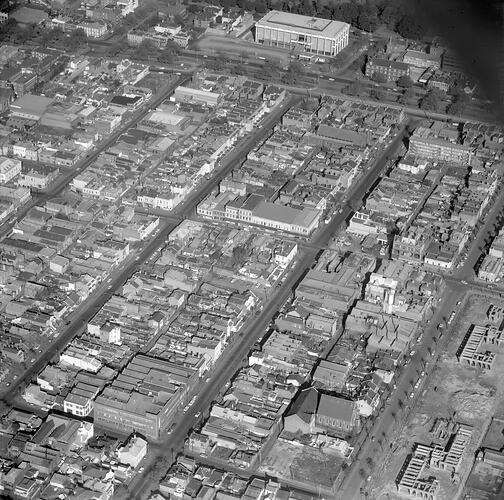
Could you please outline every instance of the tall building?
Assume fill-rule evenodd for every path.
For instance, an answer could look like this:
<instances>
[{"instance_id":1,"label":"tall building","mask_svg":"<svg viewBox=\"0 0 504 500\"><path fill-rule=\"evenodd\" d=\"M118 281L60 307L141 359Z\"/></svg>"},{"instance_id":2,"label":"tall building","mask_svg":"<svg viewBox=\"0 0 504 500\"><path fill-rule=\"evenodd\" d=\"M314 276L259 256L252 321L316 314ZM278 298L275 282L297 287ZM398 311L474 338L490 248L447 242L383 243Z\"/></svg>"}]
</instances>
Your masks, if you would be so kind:
<instances>
[{"instance_id":1,"label":"tall building","mask_svg":"<svg viewBox=\"0 0 504 500\"><path fill-rule=\"evenodd\" d=\"M263 44L298 50L318 55L334 56L344 49L348 44L350 24L319 18L294 14L272 10L255 24L255 41Z\"/></svg>"}]
</instances>

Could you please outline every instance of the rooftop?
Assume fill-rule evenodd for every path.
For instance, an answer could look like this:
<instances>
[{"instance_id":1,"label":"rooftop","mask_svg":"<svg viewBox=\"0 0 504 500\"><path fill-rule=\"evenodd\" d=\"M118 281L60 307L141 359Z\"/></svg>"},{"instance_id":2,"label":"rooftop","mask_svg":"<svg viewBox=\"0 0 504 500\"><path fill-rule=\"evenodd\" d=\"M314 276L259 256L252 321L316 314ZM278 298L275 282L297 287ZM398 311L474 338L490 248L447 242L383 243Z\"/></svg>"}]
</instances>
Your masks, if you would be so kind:
<instances>
[{"instance_id":1,"label":"rooftop","mask_svg":"<svg viewBox=\"0 0 504 500\"><path fill-rule=\"evenodd\" d=\"M268 13L259 21L256 24L261 26L291 31L306 34L310 34L323 37L332 38L336 37L340 32L349 27L347 23L325 19L305 16L273 10Z\"/></svg>"},{"instance_id":2,"label":"rooftop","mask_svg":"<svg viewBox=\"0 0 504 500\"><path fill-rule=\"evenodd\" d=\"M52 98L30 94L26 94L21 97L12 103L11 109L15 111L34 114L41 116L46 110L53 100Z\"/></svg>"}]
</instances>

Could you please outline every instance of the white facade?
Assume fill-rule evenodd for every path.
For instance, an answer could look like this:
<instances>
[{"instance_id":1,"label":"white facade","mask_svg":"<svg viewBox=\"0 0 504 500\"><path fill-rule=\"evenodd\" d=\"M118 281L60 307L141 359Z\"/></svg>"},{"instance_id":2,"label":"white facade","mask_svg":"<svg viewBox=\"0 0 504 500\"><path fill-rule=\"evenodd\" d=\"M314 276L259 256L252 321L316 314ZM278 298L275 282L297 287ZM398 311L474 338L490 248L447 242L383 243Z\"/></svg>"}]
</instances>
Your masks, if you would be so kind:
<instances>
[{"instance_id":1,"label":"white facade","mask_svg":"<svg viewBox=\"0 0 504 500\"><path fill-rule=\"evenodd\" d=\"M93 404L92 399L80 396L76 396L70 393L64 401L64 412L69 413L76 416L88 416L92 412L93 408Z\"/></svg>"},{"instance_id":2,"label":"white facade","mask_svg":"<svg viewBox=\"0 0 504 500\"><path fill-rule=\"evenodd\" d=\"M118 449L117 454L118 459L121 463L130 465L135 468L138 466L147 453L147 447L148 445L146 441L138 436L133 436L126 445Z\"/></svg>"},{"instance_id":3,"label":"white facade","mask_svg":"<svg viewBox=\"0 0 504 500\"><path fill-rule=\"evenodd\" d=\"M78 25L77 28L82 29L86 33L87 37L92 38L99 38L107 33L107 27L105 24L97 23L89 23L85 22Z\"/></svg>"},{"instance_id":4,"label":"white facade","mask_svg":"<svg viewBox=\"0 0 504 500\"><path fill-rule=\"evenodd\" d=\"M299 47L302 51L318 55L335 56L345 48L348 44L350 25L346 23L276 11L270 11L255 25L255 42L292 49Z\"/></svg>"},{"instance_id":5,"label":"white facade","mask_svg":"<svg viewBox=\"0 0 504 500\"><path fill-rule=\"evenodd\" d=\"M135 10L138 6L138 0L118 0L116 5L121 9L121 15L124 16L135 11Z\"/></svg>"},{"instance_id":6,"label":"white facade","mask_svg":"<svg viewBox=\"0 0 504 500\"><path fill-rule=\"evenodd\" d=\"M4 157L0 157L0 183L4 184L8 182L15 177L21 173L21 162L22 161Z\"/></svg>"}]
</instances>

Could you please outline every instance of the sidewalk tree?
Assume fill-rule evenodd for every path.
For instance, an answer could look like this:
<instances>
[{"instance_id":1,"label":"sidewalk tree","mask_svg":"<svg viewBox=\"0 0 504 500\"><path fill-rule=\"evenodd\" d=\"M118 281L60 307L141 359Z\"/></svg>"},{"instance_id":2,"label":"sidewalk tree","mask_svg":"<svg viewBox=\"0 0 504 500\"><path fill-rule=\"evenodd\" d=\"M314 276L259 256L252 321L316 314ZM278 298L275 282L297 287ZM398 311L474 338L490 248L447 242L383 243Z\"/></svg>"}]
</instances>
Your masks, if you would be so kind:
<instances>
[{"instance_id":1,"label":"sidewalk tree","mask_svg":"<svg viewBox=\"0 0 504 500\"><path fill-rule=\"evenodd\" d=\"M160 62L164 64L170 64L174 62L175 56L172 50L165 48L159 52L157 57L159 62Z\"/></svg>"},{"instance_id":2,"label":"sidewalk tree","mask_svg":"<svg viewBox=\"0 0 504 500\"><path fill-rule=\"evenodd\" d=\"M438 112L441 110L443 102L442 101L442 96L441 92L437 89L430 89L420 102L420 108L426 111L431 111Z\"/></svg>"},{"instance_id":3,"label":"sidewalk tree","mask_svg":"<svg viewBox=\"0 0 504 500\"><path fill-rule=\"evenodd\" d=\"M411 88L413 84L413 83L412 79L408 76L407 75L403 75L399 77L397 81L397 85L406 89Z\"/></svg>"},{"instance_id":4,"label":"sidewalk tree","mask_svg":"<svg viewBox=\"0 0 504 500\"><path fill-rule=\"evenodd\" d=\"M360 82L356 82L354 81L342 89L342 92L348 95L355 96L362 95L362 94L364 90L364 86Z\"/></svg>"},{"instance_id":5,"label":"sidewalk tree","mask_svg":"<svg viewBox=\"0 0 504 500\"><path fill-rule=\"evenodd\" d=\"M159 50L155 43L151 40L145 38L135 49L133 53L133 58L141 60L148 60L157 57Z\"/></svg>"},{"instance_id":6,"label":"sidewalk tree","mask_svg":"<svg viewBox=\"0 0 504 500\"><path fill-rule=\"evenodd\" d=\"M407 13L397 24L396 30L403 38L412 39L421 39L425 35L426 31L426 27L424 22L416 16L411 15Z\"/></svg>"},{"instance_id":7,"label":"sidewalk tree","mask_svg":"<svg viewBox=\"0 0 504 500\"><path fill-rule=\"evenodd\" d=\"M289 85L295 85L299 81L299 77L303 71L303 68L299 61L293 60L295 61L291 61L286 72L285 73L282 78L282 82Z\"/></svg>"},{"instance_id":8,"label":"sidewalk tree","mask_svg":"<svg viewBox=\"0 0 504 500\"><path fill-rule=\"evenodd\" d=\"M388 81L386 77L383 74L376 72L371 76L371 80L372 80L377 83L383 84L387 82Z\"/></svg>"},{"instance_id":9,"label":"sidewalk tree","mask_svg":"<svg viewBox=\"0 0 504 500\"><path fill-rule=\"evenodd\" d=\"M385 100L386 96L386 94L382 89L378 88L372 88L370 92L370 97L379 101L381 101Z\"/></svg>"},{"instance_id":10,"label":"sidewalk tree","mask_svg":"<svg viewBox=\"0 0 504 500\"><path fill-rule=\"evenodd\" d=\"M278 64L277 62L272 60L273 59L267 59L262 68L262 76L266 79L273 79L277 77L278 77L279 72L278 68Z\"/></svg>"},{"instance_id":11,"label":"sidewalk tree","mask_svg":"<svg viewBox=\"0 0 504 500\"><path fill-rule=\"evenodd\" d=\"M85 32L82 28L77 28L71 32L66 42L67 47L71 50L74 50L78 48L87 43L87 36Z\"/></svg>"}]
</instances>

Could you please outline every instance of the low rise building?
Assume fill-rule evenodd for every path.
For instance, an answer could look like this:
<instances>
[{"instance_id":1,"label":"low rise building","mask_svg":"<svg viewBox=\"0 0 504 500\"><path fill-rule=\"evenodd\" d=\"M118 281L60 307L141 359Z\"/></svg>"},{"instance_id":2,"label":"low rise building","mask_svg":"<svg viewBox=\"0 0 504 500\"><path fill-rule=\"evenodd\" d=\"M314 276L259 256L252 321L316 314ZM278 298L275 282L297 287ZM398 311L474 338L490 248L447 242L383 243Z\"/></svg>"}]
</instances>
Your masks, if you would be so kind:
<instances>
[{"instance_id":1,"label":"low rise building","mask_svg":"<svg viewBox=\"0 0 504 500\"><path fill-rule=\"evenodd\" d=\"M365 72L366 76L371 78L377 74L381 75L388 81L395 81L402 76L410 77L410 68L409 64L378 58L372 58L367 61Z\"/></svg>"},{"instance_id":2,"label":"low rise building","mask_svg":"<svg viewBox=\"0 0 504 500\"><path fill-rule=\"evenodd\" d=\"M0 183L5 184L17 176L21 173L21 161L16 159L8 158L4 157L0 157Z\"/></svg>"},{"instance_id":3,"label":"low rise building","mask_svg":"<svg viewBox=\"0 0 504 500\"><path fill-rule=\"evenodd\" d=\"M427 500L436 500L440 486L440 482L436 479L428 474L428 466L430 452L430 448L418 445L412 455L408 457L403 467L399 473L396 480L397 490L401 493L406 494L412 497Z\"/></svg>"},{"instance_id":4,"label":"low rise building","mask_svg":"<svg viewBox=\"0 0 504 500\"><path fill-rule=\"evenodd\" d=\"M493 326L487 326L471 325L457 353L457 358L459 363L488 370L492 368L499 346L504 343L504 336L500 330Z\"/></svg>"},{"instance_id":5,"label":"low rise building","mask_svg":"<svg viewBox=\"0 0 504 500\"><path fill-rule=\"evenodd\" d=\"M86 33L87 37L92 38L99 38L103 36L107 33L108 29L106 23L96 22L84 22L77 25L77 28L82 29Z\"/></svg>"},{"instance_id":6,"label":"low rise building","mask_svg":"<svg viewBox=\"0 0 504 500\"><path fill-rule=\"evenodd\" d=\"M416 50L407 50L403 58L403 62L410 65L417 67L424 68L440 68L440 58L431 54Z\"/></svg>"},{"instance_id":7,"label":"low rise building","mask_svg":"<svg viewBox=\"0 0 504 500\"><path fill-rule=\"evenodd\" d=\"M124 464L130 465L131 467L136 468L147 454L148 445L147 441L143 439L137 435L132 435L124 445L117 449L117 457L120 462Z\"/></svg>"}]
</instances>

